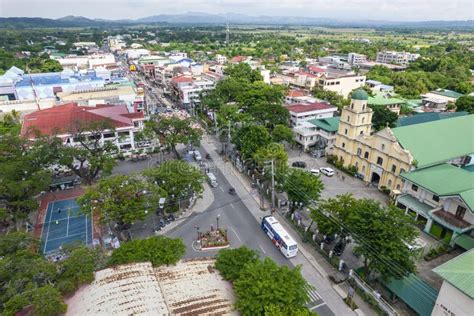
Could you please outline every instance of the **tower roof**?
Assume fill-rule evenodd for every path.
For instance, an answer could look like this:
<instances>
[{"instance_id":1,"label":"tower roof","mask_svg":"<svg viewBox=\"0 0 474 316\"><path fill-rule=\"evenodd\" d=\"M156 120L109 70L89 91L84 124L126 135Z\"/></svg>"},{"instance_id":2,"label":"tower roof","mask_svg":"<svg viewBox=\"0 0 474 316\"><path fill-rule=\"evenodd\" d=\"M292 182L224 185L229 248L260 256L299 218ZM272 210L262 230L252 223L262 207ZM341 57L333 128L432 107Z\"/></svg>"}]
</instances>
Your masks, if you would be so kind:
<instances>
[{"instance_id":1,"label":"tower roof","mask_svg":"<svg viewBox=\"0 0 474 316\"><path fill-rule=\"evenodd\" d=\"M368 96L367 92L362 89L357 89L352 93L352 97L351 98L355 100L368 100Z\"/></svg>"}]
</instances>

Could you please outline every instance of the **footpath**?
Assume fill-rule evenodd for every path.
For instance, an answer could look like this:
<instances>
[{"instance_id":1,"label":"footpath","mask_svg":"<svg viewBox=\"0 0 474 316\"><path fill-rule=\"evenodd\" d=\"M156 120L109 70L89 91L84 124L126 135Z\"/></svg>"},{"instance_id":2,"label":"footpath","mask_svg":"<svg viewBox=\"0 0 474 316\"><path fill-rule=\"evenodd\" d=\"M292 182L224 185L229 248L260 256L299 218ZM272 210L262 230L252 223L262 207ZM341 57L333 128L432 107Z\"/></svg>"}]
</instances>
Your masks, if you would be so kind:
<instances>
[{"instance_id":1,"label":"footpath","mask_svg":"<svg viewBox=\"0 0 474 316\"><path fill-rule=\"evenodd\" d=\"M328 274L309 251L305 247L299 237L295 239L300 246L299 250L301 255L289 259L294 266L301 265L301 272L306 281L315 288L320 296L335 315L357 315L343 301L341 297L333 287L329 279L327 278ZM250 198L243 198L242 201L257 221L260 222L262 217L272 213L268 210L262 210L258 202L260 198L257 191L252 189L248 178L242 174L229 162L224 162L218 154L218 150L211 138L207 137L201 142L201 146L208 152L217 166L229 182L235 189L239 197L250 196ZM280 217L279 219L286 229L292 232L292 236L298 236ZM276 218L280 216L275 213Z\"/></svg>"}]
</instances>

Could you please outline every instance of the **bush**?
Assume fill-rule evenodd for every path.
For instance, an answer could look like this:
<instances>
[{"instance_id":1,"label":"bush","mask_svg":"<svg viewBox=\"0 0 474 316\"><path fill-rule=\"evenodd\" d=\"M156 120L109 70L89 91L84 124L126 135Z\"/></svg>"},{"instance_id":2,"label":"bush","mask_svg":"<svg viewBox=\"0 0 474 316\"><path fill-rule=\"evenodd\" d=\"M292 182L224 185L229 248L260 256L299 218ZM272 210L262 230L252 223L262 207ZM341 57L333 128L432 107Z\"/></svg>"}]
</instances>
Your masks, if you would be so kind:
<instances>
[{"instance_id":1,"label":"bush","mask_svg":"<svg viewBox=\"0 0 474 316\"><path fill-rule=\"evenodd\" d=\"M432 248L424 257L425 262L426 261L430 261L448 252L449 248L450 247L446 244L442 244L442 245L436 248Z\"/></svg>"},{"instance_id":2,"label":"bush","mask_svg":"<svg viewBox=\"0 0 474 316\"><path fill-rule=\"evenodd\" d=\"M113 251L109 261L109 265L125 264L135 262L151 262L154 267L155 266L174 264L184 255L186 249L181 239L173 239L162 236L151 237L151 238L123 243L120 248Z\"/></svg>"}]
</instances>

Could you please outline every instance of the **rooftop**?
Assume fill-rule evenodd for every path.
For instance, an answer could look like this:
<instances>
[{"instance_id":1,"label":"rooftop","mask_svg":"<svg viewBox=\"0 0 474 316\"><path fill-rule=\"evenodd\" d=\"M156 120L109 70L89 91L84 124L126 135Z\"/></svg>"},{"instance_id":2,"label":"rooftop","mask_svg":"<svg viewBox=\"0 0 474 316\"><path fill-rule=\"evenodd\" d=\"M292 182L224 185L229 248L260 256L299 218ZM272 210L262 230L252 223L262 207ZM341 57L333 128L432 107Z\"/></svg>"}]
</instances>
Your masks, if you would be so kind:
<instances>
[{"instance_id":1,"label":"rooftop","mask_svg":"<svg viewBox=\"0 0 474 316\"><path fill-rule=\"evenodd\" d=\"M368 104L371 105L379 105L383 106L397 104L401 104L405 103L405 101L401 99L395 98L386 98L383 96L379 94L378 94L373 97L368 96Z\"/></svg>"},{"instance_id":2,"label":"rooftop","mask_svg":"<svg viewBox=\"0 0 474 316\"><path fill-rule=\"evenodd\" d=\"M474 256L474 248L437 267L433 271L443 278L446 281L461 291L472 299L474 299L474 274L473 270Z\"/></svg>"},{"instance_id":3,"label":"rooftop","mask_svg":"<svg viewBox=\"0 0 474 316\"><path fill-rule=\"evenodd\" d=\"M328 132L337 132L339 124L340 117L333 117L329 118L325 118L309 120L308 122Z\"/></svg>"},{"instance_id":4,"label":"rooftop","mask_svg":"<svg viewBox=\"0 0 474 316\"><path fill-rule=\"evenodd\" d=\"M67 315L197 315L201 314L230 315L237 314L232 308L234 296L231 284L223 280L220 275L214 267L214 259L200 258L180 262L172 266L162 266L154 269L150 263L134 263L106 269L96 272L94 281L78 290L73 297L67 300L68 308Z\"/></svg>"},{"instance_id":5,"label":"rooftop","mask_svg":"<svg viewBox=\"0 0 474 316\"><path fill-rule=\"evenodd\" d=\"M287 106L286 107L290 112L299 113L322 110L334 109L334 111L338 110L333 106L329 104L325 103L310 103L308 104L295 104Z\"/></svg>"},{"instance_id":6,"label":"rooftop","mask_svg":"<svg viewBox=\"0 0 474 316\"><path fill-rule=\"evenodd\" d=\"M91 122L95 122L105 120L110 120L111 124L116 128L127 127L134 127L133 119L143 119L143 113L129 113L126 105L108 105L86 106L80 106L76 103L68 103L43 110L37 111L24 116L21 132L22 135L32 138L36 138L35 131L39 131L43 135L53 135L68 134L75 128L78 123Z\"/></svg>"},{"instance_id":7,"label":"rooftop","mask_svg":"<svg viewBox=\"0 0 474 316\"><path fill-rule=\"evenodd\" d=\"M418 113L414 115L406 117L399 118L396 123L397 127L405 126L435 121L461 116L468 115L468 112L431 112L427 113Z\"/></svg>"},{"instance_id":8,"label":"rooftop","mask_svg":"<svg viewBox=\"0 0 474 316\"><path fill-rule=\"evenodd\" d=\"M394 128L392 132L398 140L402 147L410 151L410 152L417 161L419 167L424 167L443 162L469 154L474 153L474 121L474 115L467 115L441 120L421 124L417 124Z\"/></svg>"},{"instance_id":9,"label":"rooftop","mask_svg":"<svg viewBox=\"0 0 474 316\"><path fill-rule=\"evenodd\" d=\"M368 100L369 97L368 96L367 92L362 89L357 89L357 90L353 92L351 98L355 100Z\"/></svg>"},{"instance_id":10,"label":"rooftop","mask_svg":"<svg viewBox=\"0 0 474 316\"><path fill-rule=\"evenodd\" d=\"M474 214L474 173L449 164L440 164L434 166L416 170L411 172L403 173L402 172L401 177L440 196L446 196L459 195L470 208Z\"/></svg>"},{"instance_id":11,"label":"rooftop","mask_svg":"<svg viewBox=\"0 0 474 316\"><path fill-rule=\"evenodd\" d=\"M443 89L437 89L439 90L431 91L431 93L436 94L447 97L452 98L456 98L456 99L464 95L462 94L451 90Z\"/></svg>"}]
</instances>

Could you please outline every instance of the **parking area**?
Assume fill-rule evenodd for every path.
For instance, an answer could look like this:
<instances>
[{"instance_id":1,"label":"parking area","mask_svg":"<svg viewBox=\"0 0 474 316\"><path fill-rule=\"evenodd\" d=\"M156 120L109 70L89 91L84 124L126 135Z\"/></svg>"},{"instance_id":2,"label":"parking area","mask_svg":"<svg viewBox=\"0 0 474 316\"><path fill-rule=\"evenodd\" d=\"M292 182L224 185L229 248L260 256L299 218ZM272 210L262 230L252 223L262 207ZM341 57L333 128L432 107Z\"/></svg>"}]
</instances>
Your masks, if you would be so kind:
<instances>
[{"instance_id":1,"label":"parking area","mask_svg":"<svg viewBox=\"0 0 474 316\"><path fill-rule=\"evenodd\" d=\"M376 188L372 186L369 186L361 180L350 176L338 170L333 166L327 163L325 157L317 158L312 157L307 153L302 152L298 149L287 148L289 159L289 165L296 161L304 161L306 164L306 170L317 169L324 167L329 167L333 169L335 173L335 176L329 177L322 174L320 175L325 187L321 195L323 198L328 198L347 193L352 193L357 198L367 198L377 200L384 204L388 203L388 196L381 192Z\"/></svg>"}]
</instances>

